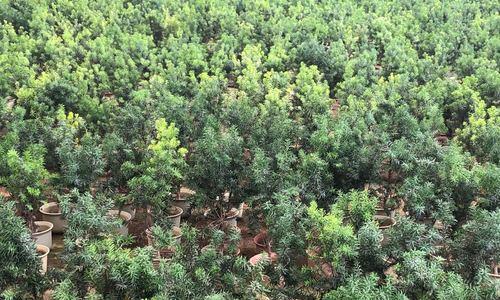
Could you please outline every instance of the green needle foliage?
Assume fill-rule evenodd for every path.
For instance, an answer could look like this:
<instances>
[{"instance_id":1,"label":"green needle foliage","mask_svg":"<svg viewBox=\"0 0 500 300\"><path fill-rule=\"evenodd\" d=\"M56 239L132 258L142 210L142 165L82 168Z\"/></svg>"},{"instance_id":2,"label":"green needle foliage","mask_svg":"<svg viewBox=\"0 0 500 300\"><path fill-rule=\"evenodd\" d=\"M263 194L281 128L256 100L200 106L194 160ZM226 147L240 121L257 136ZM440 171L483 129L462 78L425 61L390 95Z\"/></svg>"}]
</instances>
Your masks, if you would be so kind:
<instances>
[{"instance_id":1,"label":"green needle foliage","mask_svg":"<svg viewBox=\"0 0 500 300\"><path fill-rule=\"evenodd\" d=\"M162 210L168 210L173 199L173 194L184 178L184 171L186 164L184 157L187 153L187 149L180 146L180 142L178 138L179 131L172 122L167 126L166 119L158 119L155 124L156 132L156 137L152 139L148 147L148 153L141 164L137 165L128 164L122 167L132 170L136 175L127 182L137 206L152 209L154 214L161 215ZM151 220L148 220L148 227L152 225Z\"/></svg>"},{"instance_id":2,"label":"green needle foliage","mask_svg":"<svg viewBox=\"0 0 500 300\"><path fill-rule=\"evenodd\" d=\"M5 260L0 270L0 296L5 299L25 299L34 298L40 291L43 286L39 270L41 269L40 261L37 255L35 245L31 238L31 234L27 229L22 218L15 215L15 202L6 202L1 198L2 203L0 210L4 219L0 223L0 253Z\"/></svg>"},{"instance_id":3,"label":"green needle foliage","mask_svg":"<svg viewBox=\"0 0 500 300\"><path fill-rule=\"evenodd\" d=\"M342 277L346 276L353 267L354 262L358 254L358 242L355 235L353 226L349 224L344 225L341 217L331 212L326 214L323 209L319 209L316 203L312 202L308 209L308 214L313 227L308 238L311 246L315 247L319 247L320 254L327 262L331 263L334 269L334 273L338 276Z\"/></svg>"},{"instance_id":4,"label":"green needle foliage","mask_svg":"<svg viewBox=\"0 0 500 300\"><path fill-rule=\"evenodd\" d=\"M54 297L56 299L67 299L72 296L73 297L97 299L140 299L149 298L156 294L160 289L160 278L151 261L151 249L138 249L132 250L123 248L122 244L110 238L106 238L101 240L95 240L85 244L78 250L79 264L80 268L72 273L74 274L56 287Z\"/></svg>"},{"instance_id":5,"label":"green needle foliage","mask_svg":"<svg viewBox=\"0 0 500 300\"><path fill-rule=\"evenodd\" d=\"M365 224L371 221L375 213L375 209L377 204L377 199L368 195L367 191L360 191L352 190L347 193L340 193L336 203L332 207L332 211L339 211L347 222L355 227L355 229L358 229Z\"/></svg>"},{"instance_id":6,"label":"green needle foliage","mask_svg":"<svg viewBox=\"0 0 500 300\"><path fill-rule=\"evenodd\" d=\"M0 177L0 184L4 184L19 204L24 217L29 227L33 232L35 231L34 220L35 214L45 198L44 193L49 176L48 172L44 166L44 161L45 149L43 145L35 144L28 147L21 155L14 149L9 150L4 158L9 171L9 175Z\"/></svg>"},{"instance_id":7,"label":"green needle foliage","mask_svg":"<svg viewBox=\"0 0 500 300\"><path fill-rule=\"evenodd\" d=\"M201 204L216 209L218 214L222 215L227 208L223 200L227 191L229 194L229 201L242 201L243 186L247 171L247 167L245 163L244 156L243 140L235 127L226 128L219 124L211 122L204 129L201 137L196 141L194 154L191 158L192 165L191 172L191 180L197 192L197 196Z\"/></svg>"},{"instance_id":8,"label":"green needle foliage","mask_svg":"<svg viewBox=\"0 0 500 300\"><path fill-rule=\"evenodd\" d=\"M330 300L337 299L347 299L351 300L358 299L366 299L370 300L383 299L395 299L402 300L409 299L402 293L397 291L397 289L390 283L382 287L377 285L378 277L372 273L364 277L352 277L347 280L346 284L333 291L330 292L325 295L324 299Z\"/></svg>"},{"instance_id":9,"label":"green needle foliage","mask_svg":"<svg viewBox=\"0 0 500 300\"><path fill-rule=\"evenodd\" d=\"M452 243L452 247L454 256L457 260L457 265L461 273L464 274L466 279L473 280L479 275L481 269L487 268L488 270L492 263L500 261L500 239L499 235L500 223L499 224L500 212L498 209L496 211L490 212L479 209L473 212L469 221L461 227Z\"/></svg>"},{"instance_id":10,"label":"green needle foliage","mask_svg":"<svg viewBox=\"0 0 500 300\"><path fill-rule=\"evenodd\" d=\"M102 148L98 141L98 137L85 130L84 126L85 122L79 115L71 112L65 114L61 108L58 112L58 126L54 130L54 135L57 145L55 150L60 170L60 184L64 187L76 188L82 191L88 190L98 177L104 174L104 163L102 155Z\"/></svg>"},{"instance_id":11,"label":"green needle foliage","mask_svg":"<svg viewBox=\"0 0 500 300\"><path fill-rule=\"evenodd\" d=\"M497 216L500 196L499 119L498 100L500 96L498 1L444 0L440 1L376 0L314 1L300 0L141 0L0 0L0 193L16 203L16 212L32 230L37 208L43 201L59 201L68 220L66 266L46 275L58 299L314 299L330 298L365 299L494 299L489 271L498 260ZM196 191L189 201L195 206L183 217L184 229L179 245L170 232L173 197L184 186ZM138 212L133 224L134 244L127 238L114 238L117 223L106 215L112 198L120 208L131 203ZM255 228L266 229L272 240L271 250L280 254L276 262L250 266L246 261L260 250L250 247ZM243 202L247 205L240 220L241 242L235 232L207 234L204 227ZM142 221L154 232L156 249L174 248L171 260L152 265L152 250L144 245ZM383 204L386 213L396 214L396 225L381 231L373 220L375 204ZM2 298L35 298L40 296L20 281L10 283ZM241 248L241 254L199 251L208 242L214 247Z\"/></svg>"}]
</instances>

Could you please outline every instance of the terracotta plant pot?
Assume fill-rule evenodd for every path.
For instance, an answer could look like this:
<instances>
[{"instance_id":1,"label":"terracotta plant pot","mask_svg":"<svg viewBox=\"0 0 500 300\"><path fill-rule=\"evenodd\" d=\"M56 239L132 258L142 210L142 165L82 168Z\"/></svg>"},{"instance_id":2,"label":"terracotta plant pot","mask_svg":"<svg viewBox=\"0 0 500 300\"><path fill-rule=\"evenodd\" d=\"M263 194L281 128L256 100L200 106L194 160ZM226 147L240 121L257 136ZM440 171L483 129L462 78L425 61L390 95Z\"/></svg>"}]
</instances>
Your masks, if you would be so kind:
<instances>
[{"instance_id":1,"label":"terracotta plant pot","mask_svg":"<svg viewBox=\"0 0 500 300\"><path fill-rule=\"evenodd\" d=\"M164 249L160 249L153 252L152 261L154 268L158 268L161 260L165 260L167 261L171 260L175 252L175 248L162 248ZM174 227L172 231L173 231L173 239L174 237L176 243L180 243L180 238L181 240L182 234L181 229L178 227ZM149 228L146 231L147 238L148 242L148 245L154 247L154 238Z\"/></svg>"},{"instance_id":2,"label":"terracotta plant pot","mask_svg":"<svg viewBox=\"0 0 500 300\"><path fill-rule=\"evenodd\" d=\"M67 221L63 217L58 203L54 202L50 202L41 206L39 210L42 215L43 221L51 222L53 225L52 233L61 233L65 232L67 225Z\"/></svg>"},{"instance_id":3,"label":"terracotta plant pot","mask_svg":"<svg viewBox=\"0 0 500 300\"><path fill-rule=\"evenodd\" d=\"M261 253L254 256L249 259L249 261L250 265L254 266L258 264L260 262L264 260L265 261L267 261L271 263L275 263L278 259L278 254L274 252L270 252L269 254L265 253Z\"/></svg>"},{"instance_id":4,"label":"terracotta plant pot","mask_svg":"<svg viewBox=\"0 0 500 300\"><path fill-rule=\"evenodd\" d=\"M174 206L180 207L183 211L182 216L186 216L189 215L191 207L191 203L190 202L189 197L193 196L196 193L194 191L190 189L185 187L181 187L179 194L174 194Z\"/></svg>"},{"instance_id":5,"label":"terracotta plant pot","mask_svg":"<svg viewBox=\"0 0 500 300\"><path fill-rule=\"evenodd\" d=\"M383 238L382 236L381 243L383 244L387 243L387 235L386 230L388 229L396 224L396 220L393 218L389 216L385 216L375 215L374 217L378 224L379 229L382 230Z\"/></svg>"},{"instance_id":6,"label":"terracotta plant pot","mask_svg":"<svg viewBox=\"0 0 500 300\"><path fill-rule=\"evenodd\" d=\"M173 237L176 243L179 243L182 236L182 232L180 228L181 227L175 227L172 229ZM149 227L145 232L146 234L148 245L154 247L154 237Z\"/></svg>"},{"instance_id":7,"label":"terracotta plant pot","mask_svg":"<svg viewBox=\"0 0 500 300\"><path fill-rule=\"evenodd\" d=\"M377 205L375 209L375 215L378 215L383 216L387 215L383 207L379 205Z\"/></svg>"},{"instance_id":8,"label":"terracotta plant pot","mask_svg":"<svg viewBox=\"0 0 500 300\"><path fill-rule=\"evenodd\" d=\"M135 218L136 212L136 208L131 204L127 204L122 207L122 211L124 211L130 214L131 216L131 220ZM116 209L118 209L117 207Z\"/></svg>"},{"instance_id":9,"label":"terracotta plant pot","mask_svg":"<svg viewBox=\"0 0 500 300\"><path fill-rule=\"evenodd\" d=\"M52 247L52 231L54 226L52 223L45 221L35 221L36 232L32 233L32 237L36 244L44 245L45 246L51 249Z\"/></svg>"},{"instance_id":10,"label":"terracotta plant pot","mask_svg":"<svg viewBox=\"0 0 500 300\"><path fill-rule=\"evenodd\" d=\"M181 217L183 210L182 208L176 206L172 206L169 210L169 215L166 217L173 223L172 228L179 227L180 227Z\"/></svg>"},{"instance_id":11,"label":"terracotta plant pot","mask_svg":"<svg viewBox=\"0 0 500 300\"><path fill-rule=\"evenodd\" d=\"M384 230L389 228L395 225L396 224L396 220L393 218L389 216L385 216L375 215L375 219L378 223L379 225L379 229Z\"/></svg>"},{"instance_id":12,"label":"terracotta plant pot","mask_svg":"<svg viewBox=\"0 0 500 300\"><path fill-rule=\"evenodd\" d=\"M377 206L375 210L375 215L382 216L388 216L392 218L396 217L395 216L395 210L393 209L387 209L387 211L381 206Z\"/></svg>"},{"instance_id":13,"label":"terracotta plant pot","mask_svg":"<svg viewBox=\"0 0 500 300\"><path fill-rule=\"evenodd\" d=\"M40 259L42 267L40 271L40 272L43 276L47 271L48 265L48 254L50 253L50 249L46 246L38 244L36 245L36 249L38 256L39 260Z\"/></svg>"},{"instance_id":14,"label":"terracotta plant pot","mask_svg":"<svg viewBox=\"0 0 500 300\"><path fill-rule=\"evenodd\" d=\"M266 231L263 231L256 235L253 239L254 243L260 248L264 250L267 250L269 245L269 240L268 235Z\"/></svg>"},{"instance_id":15,"label":"terracotta plant pot","mask_svg":"<svg viewBox=\"0 0 500 300\"><path fill-rule=\"evenodd\" d=\"M224 223L225 226L228 227L237 227L237 219L239 212L237 209L233 208L230 211L225 214Z\"/></svg>"},{"instance_id":16,"label":"terracotta plant pot","mask_svg":"<svg viewBox=\"0 0 500 300\"><path fill-rule=\"evenodd\" d=\"M117 217L119 212L120 214L120 218L121 218L123 222L121 226L116 230L116 233L121 235L123 236L127 236L128 234L128 225L129 223L132 218L131 214L125 211L113 210L109 210L108 212L108 216Z\"/></svg>"}]
</instances>

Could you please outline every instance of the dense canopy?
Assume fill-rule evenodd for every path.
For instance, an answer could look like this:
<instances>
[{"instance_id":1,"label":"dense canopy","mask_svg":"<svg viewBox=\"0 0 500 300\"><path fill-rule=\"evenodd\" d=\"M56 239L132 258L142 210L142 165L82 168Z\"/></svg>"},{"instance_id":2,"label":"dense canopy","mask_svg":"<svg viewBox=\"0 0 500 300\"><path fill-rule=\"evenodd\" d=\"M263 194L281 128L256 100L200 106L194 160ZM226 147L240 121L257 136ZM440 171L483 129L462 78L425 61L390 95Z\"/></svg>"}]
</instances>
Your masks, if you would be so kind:
<instances>
[{"instance_id":1,"label":"dense canopy","mask_svg":"<svg viewBox=\"0 0 500 300\"><path fill-rule=\"evenodd\" d=\"M498 0L351 0L329 1L301 0L0 0L0 259L0 299L40 299L42 294L55 300L74 299L497 299L500 295L500 107L500 20ZM52 222L51 239L64 238L64 249L51 248L47 273L40 271L39 249L42 220ZM50 206L59 209L59 215L43 210Z\"/></svg>"}]
</instances>

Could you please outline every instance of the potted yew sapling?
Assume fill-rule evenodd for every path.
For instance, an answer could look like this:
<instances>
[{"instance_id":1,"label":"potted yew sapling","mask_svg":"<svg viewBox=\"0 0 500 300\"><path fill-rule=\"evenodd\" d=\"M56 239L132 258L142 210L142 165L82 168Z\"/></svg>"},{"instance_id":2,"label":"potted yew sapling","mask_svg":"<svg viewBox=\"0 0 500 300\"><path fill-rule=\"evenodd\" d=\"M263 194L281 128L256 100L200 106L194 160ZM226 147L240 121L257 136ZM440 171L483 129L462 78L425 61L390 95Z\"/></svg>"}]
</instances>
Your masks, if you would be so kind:
<instances>
[{"instance_id":1,"label":"potted yew sapling","mask_svg":"<svg viewBox=\"0 0 500 300\"><path fill-rule=\"evenodd\" d=\"M345 221L353 225L357 231L362 226L373 219L375 212L377 202L376 198L369 195L367 191L352 190L347 193L340 193L337 199L337 202L333 205L332 210L341 212L343 216Z\"/></svg>"},{"instance_id":2,"label":"potted yew sapling","mask_svg":"<svg viewBox=\"0 0 500 300\"><path fill-rule=\"evenodd\" d=\"M42 267L39 256L47 255L41 253L37 254L36 246L31 237L30 233L27 229L22 218L15 215L15 202L5 202L0 197L0 212L2 216L2 220L0 223L0 254L3 260L0 269L0 298L11 299L35 299L42 289L43 282L39 271ZM46 249L48 254L48 248Z\"/></svg>"},{"instance_id":3,"label":"potted yew sapling","mask_svg":"<svg viewBox=\"0 0 500 300\"><path fill-rule=\"evenodd\" d=\"M215 219L214 224L227 224L235 226L237 217L239 212L234 206L242 202L242 197L247 168L244 153L243 140L234 127L224 128L212 120L210 121L204 129L201 137L196 141L193 154L191 158L192 166L190 179L196 191L196 198L201 206L209 209L208 213Z\"/></svg>"},{"instance_id":4,"label":"potted yew sapling","mask_svg":"<svg viewBox=\"0 0 500 300\"><path fill-rule=\"evenodd\" d=\"M150 228L153 224L153 218L158 219L166 218L170 220L173 226L179 227L182 209L172 205L174 198L175 187L180 185L184 178L184 172L187 165L184 158L187 152L186 148L181 147L178 138L179 131L173 123L167 124L166 120L162 118L157 120L155 124L156 130L156 136L153 138L148 147L148 152L142 163L138 165L129 164L125 167L133 170L136 175L127 182L132 196L137 207L143 207L146 211L147 215L146 220L146 228Z\"/></svg>"},{"instance_id":5,"label":"potted yew sapling","mask_svg":"<svg viewBox=\"0 0 500 300\"><path fill-rule=\"evenodd\" d=\"M194 228L184 225L182 242L178 246L177 251L171 260L166 260L160 264L158 271L163 279L163 291L160 299L224 299L228 298L241 299L266 299L256 297L255 292L263 288L260 283L262 277L261 268L251 268L244 257L233 255L237 248L239 232L234 228L226 233L214 229L210 246L201 250L198 245L199 239L198 231ZM228 247L217 252L218 247L215 245L229 239ZM211 297L208 295L216 295Z\"/></svg>"},{"instance_id":6,"label":"potted yew sapling","mask_svg":"<svg viewBox=\"0 0 500 300\"><path fill-rule=\"evenodd\" d=\"M59 176L54 179L63 194L75 188L82 192L89 190L94 182L103 174L104 166L104 160L102 156L102 148L99 142L99 137L92 134L86 131L84 120L77 114L70 112L66 114L63 108L59 108L57 115L58 123L52 132L57 164L59 171ZM54 224L54 232L65 232L66 221L62 216L61 210L57 202L50 202L43 205L40 209L43 220L49 221Z\"/></svg>"},{"instance_id":7,"label":"potted yew sapling","mask_svg":"<svg viewBox=\"0 0 500 300\"><path fill-rule=\"evenodd\" d=\"M409 251L404 253L402 261L397 266L397 285L400 291L404 293L409 299L498 299L498 295L493 284L487 281L483 281L478 284L473 286L458 274L444 269L439 263L432 260L428 260L424 251Z\"/></svg>"},{"instance_id":8,"label":"potted yew sapling","mask_svg":"<svg viewBox=\"0 0 500 300\"><path fill-rule=\"evenodd\" d=\"M396 262L401 260L405 252L416 250L422 251L428 254L435 250L434 246L443 239L440 235L434 228L418 223L411 218L407 217L400 217L395 225L388 229L387 230L385 238L387 242L383 244L382 248L384 252L391 261Z\"/></svg>"},{"instance_id":9,"label":"potted yew sapling","mask_svg":"<svg viewBox=\"0 0 500 300\"><path fill-rule=\"evenodd\" d=\"M321 269L322 273L322 277L346 277L353 269L355 260L358 255L357 242L353 226L349 224L345 225L341 217L337 212L330 212L326 213L323 209L318 208L317 204L313 201L308 208L308 217L311 224L311 231L308 237L309 247L307 251L309 256L310 265Z\"/></svg>"},{"instance_id":10,"label":"potted yew sapling","mask_svg":"<svg viewBox=\"0 0 500 300\"><path fill-rule=\"evenodd\" d=\"M382 247L380 241L383 237L380 230L375 222L367 222L357 231L357 235L359 246L359 253L358 260L361 267L363 271L368 272L377 272L381 273L383 270L383 258Z\"/></svg>"},{"instance_id":11,"label":"potted yew sapling","mask_svg":"<svg viewBox=\"0 0 500 300\"><path fill-rule=\"evenodd\" d=\"M5 185L7 189L11 194L12 198L16 200L18 204L19 212L25 220L28 227L32 233L32 236L36 242L50 248L52 245L52 234L53 224L45 221L35 221L35 214L38 210L44 197L44 191L49 177L49 173L44 166L44 161L45 149L42 145L34 144L28 147L21 155L14 149L9 150L5 158L9 170L9 174L0 178L0 182Z\"/></svg>"},{"instance_id":12,"label":"potted yew sapling","mask_svg":"<svg viewBox=\"0 0 500 300\"><path fill-rule=\"evenodd\" d=\"M53 134L58 144L55 150L59 164L60 174L58 182L62 187L71 189L76 188L82 192L89 190L98 178L104 174L104 163L102 147L99 141L99 136L93 135L86 130L84 120L77 114L70 112L66 115L64 111L58 110L58 126L54 129Z\"/></svg>"},{"instance_id":13,"label":"potted yew sapling","mask_svg":"<svg viewBox=\"0 0 500 300\"><path fill-rule=\"evenodd\" d=\"M75 189L60 198L60 204L62 212L68 223L68 229L65 233L65 247L71 249L71 242L76 242L81 243L84 241L115 232L120 234L127 225L126 221L130 216L123 216L121 221L116 218L116 212L111 211L112 201L105 197L99 195L95 197L88 192L82 193Z\"/></svg>"},{"instance_id":14,"label":"potted yew sapling","mask_svg":"<svg viewBox=\"0 0 500 300\"><path fill-rule=\"evenodd\" d=\"M298 199L298 190L294 189L288 189L275 194L272 201L265 203L263 207L268 238L267 252L272 259L277 255L281 264L285 267L289 268L296 263L301 260L306 256L306 238L307 234L306 221L306 208Z\"/></svg>"},{"instance_id":15,"label":"potted yew sapling","mask_svg":"<svg viewBox=\"0 0 500 300\"><path fill-rule=\"evenodd\" d=\"M161 289L162 279L154 268L151 259L151 248L137 248L131 249L125 248L122 241L108 237L88 240L81 244L77 251L71 253L72 260L68 264L69 275L54 289L54 299L152 299Z\"/></svg>"},{"instance_id":16,"label":"potted yew sapling","mask_svg":"<svg viewBox=\"0 0 500 300\"><path fill-rule=\"evenodd\" d=\"M336 289L329 292L322 298L326 300L345 299L384 299L405 300L409 299L404 294L398 291L392 283L386 283L382 286L379 285L380 279L376 274L372 273L365 276L354 275L347 280L344 284Z\"/></svg>"},{"instance_id":17,"label":"potted yew sapling","mask_svg":"<svg viewBox=\"0 0 500 300\"><path fill-rule=\"evenodd\" d=\"M63 213L67 220L68 224L64 237L64 247L63 258L68 272L63 281L54 288L54 299L68 299L76 297L81 298L94 296L106 299L137 299L151 296L155 293L149 289L155 290L157 274L153 270L151 260L151 249L141 248L130 250L124 248L130 240L116 234L117 230L123 224L107 213L114 203L107 198L99 196L93 197L89 192L83 193L74 190L62 197L60 202Z\"/></svg>"},{"instance_id":18,"label":"potted yew sapling","mask_svg":"<svg viewBox=\"0 0 500 300\"><path fill-rule=\"evenodd\" d=\"M473 211L472 215L469 221L460 228L452 242L452 254L457 262L460 272L466 279L471 280L475 278L481 269L490 268L492 264L500 261L500 209L492 212L480 209Z\"/></svg>"},{"instance_id":19,"label":"potted yew sapling","mask_svg":"<svg viewBox=\"0 0 500 300\"><path fill-rule=\"evenodd\" d=\"M210 234L210 243L202 248L201 249L202 252L207 251L215 251L222 255L240 255L239 243L241 239L241 233L238 227L231 227L227 232L217 229L212 230Z\"/></svg>"}]
</instances>

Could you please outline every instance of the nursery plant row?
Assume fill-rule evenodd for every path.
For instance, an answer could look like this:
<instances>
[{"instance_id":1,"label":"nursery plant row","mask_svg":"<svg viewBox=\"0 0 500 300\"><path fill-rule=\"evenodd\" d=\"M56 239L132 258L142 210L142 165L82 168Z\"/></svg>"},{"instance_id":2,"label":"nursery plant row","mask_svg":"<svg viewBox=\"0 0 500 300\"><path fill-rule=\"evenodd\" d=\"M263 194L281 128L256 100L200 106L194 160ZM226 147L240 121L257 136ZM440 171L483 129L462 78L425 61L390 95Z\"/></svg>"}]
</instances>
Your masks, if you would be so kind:
<instances>
[{"instance_id":1,"label":"nursery plant row","mask_svg":"<svg viewBox=\"0 0 500 300\"><path fill-rule=\"evenodd\" d=\"M37 0L0 0L0 259L0 299L263 299L498 299L500 295L500 69L500 20L497 1L435 0L350 0L328 1L298 0Z\"/></svg>"}]
</instances>

